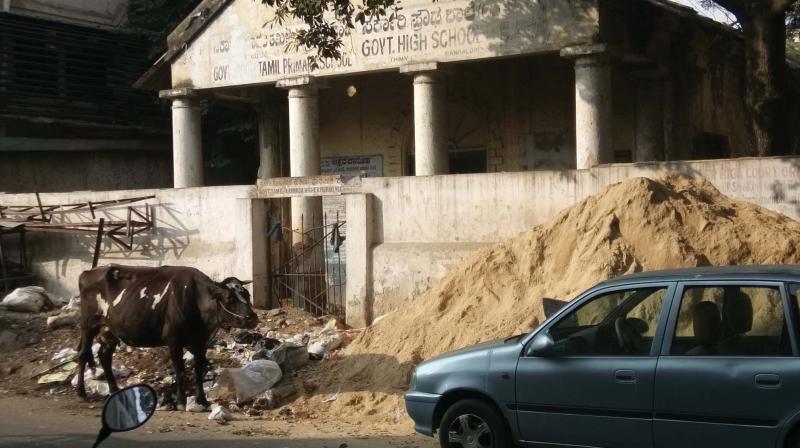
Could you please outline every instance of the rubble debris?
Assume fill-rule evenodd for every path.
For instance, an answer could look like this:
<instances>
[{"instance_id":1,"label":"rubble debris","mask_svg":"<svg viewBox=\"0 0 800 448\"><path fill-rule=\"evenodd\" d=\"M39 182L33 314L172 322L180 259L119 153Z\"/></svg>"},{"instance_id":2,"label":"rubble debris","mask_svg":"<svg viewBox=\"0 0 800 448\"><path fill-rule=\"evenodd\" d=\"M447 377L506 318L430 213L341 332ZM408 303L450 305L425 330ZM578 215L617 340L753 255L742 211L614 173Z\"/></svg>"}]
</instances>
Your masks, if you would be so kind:
<instances>
[{"instance_id":1,"label":"rubble debris","mask_svg":"<svg viewBox=\"0 0 800 448\"><path fill-rule=\"evenodd\" d=\"M78 352L74 348L68 347L59 351L52 356L52 360L60 363L68 360L72 360L77 358Z\"/></svg>"},{"instance_id":2,"label":"rubble debris","mask_svg":"<svg viewBox=\"0 0 800 448\"><path fill-rule=\"evenodd\" d=\"M81 299L80 295L76 295L69 299L68 303L62 307L62 311L80 311L80 307Z\"/></svg>"},{"instance_id":3,"label":"rubble debris","mask_svg":"<svg viewBox=\"0 0 800 448\"><path fill-rule=\"evenodd\" d=\"M239 332L234 335L233 340L238 344L252 345L256 343L262 339L263 335L254 331L244 330Z\"/></svg>"},{"instance_id":4,"label":"rubble debris","mask_svg":"<svg viewBox=\"0 0 800 448\"><path fill-rule=\"evenodd\" d=\"M16 350L25 346L26 342L21 336L14 332L10 330L2 330L0 333L0 352Z\"/></svg>"},{"instance_id":5,"label":"rubble debris","mask_svg":"<svg viewBox=\"0 0 800 448\"><path fill-rule=\"evenodd\" d=\"M46 322L47 328L52 330L64 327L78 325L80 317L80 311L71 311L69 312L65 312L58 315L48 317Z\"/></svg>"},{"instance_id":6,"label":"rubble debris","mask_svg":"<svg viewBox=\"0 0 800 448\"><path fill-rule=\"evenodd\" d=\"M274 390L269 389L256 396L253 401L252 408L260 410L274 410L277 406L277 402Z\"/></svg>"},{"instance_id":7,"label":"rubble debris","mask_svg":"<svg viewBox=\"0 0 800 448\"><path fill-rule=\"evenodd\" d=\"M0 302L0 306L4 307L9 310L19 312L36 313L62 306L64 303L47 292L44 288L37 286L27 286L18 288L7 295Z\"/></svg>"},{"instance_id":8,"label":"rubble debris","mask_svg":"<svg viewBox=\"0 0 800 448\"><path fill-rule=\"evenodd\" d=\"M271 317L270 318L279 316L280 315L285 313L284 309L278 308L274 308L276 309L271 309L267 311L267 317Z\"/></svg>"},{"instance_id":9,"label":"rubble debris","mask_svg":"<svg viewBox=\"0 0 800 448\"><path fill-rule=\"evenodd\" d=\"M241 368L234 368L222 369L217 379L217 385L213 391L214 399L218 400L223 399L235 401L238 405L249 402L258 395L275 385L282 377L282 371L276 362L268 360L255 360Z\"/></svg>"}]
</instances>

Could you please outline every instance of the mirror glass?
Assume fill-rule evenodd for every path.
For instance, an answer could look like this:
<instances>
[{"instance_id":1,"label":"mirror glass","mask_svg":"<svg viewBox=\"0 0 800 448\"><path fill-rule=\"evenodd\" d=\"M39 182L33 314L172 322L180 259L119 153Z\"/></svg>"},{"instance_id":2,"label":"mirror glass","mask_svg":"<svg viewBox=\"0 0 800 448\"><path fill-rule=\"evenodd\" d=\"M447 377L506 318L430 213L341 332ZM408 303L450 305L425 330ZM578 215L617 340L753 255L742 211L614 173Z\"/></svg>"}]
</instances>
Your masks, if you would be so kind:
<instances>
[{"instance_id":1,"label":"mirror glass","mask_svg":"<svg viewBox=\"0 0 800 448\"><path fill-rule=\"evenodd\" d=\"M157 404L157 400L156 395L152 388L146 385L136 385L121 390L109 397L103 409L103 419L104 423L111 431L118 432L128 431L137 428L146 422L152 415L155 411Z\"/></svg>"}]
</instances>

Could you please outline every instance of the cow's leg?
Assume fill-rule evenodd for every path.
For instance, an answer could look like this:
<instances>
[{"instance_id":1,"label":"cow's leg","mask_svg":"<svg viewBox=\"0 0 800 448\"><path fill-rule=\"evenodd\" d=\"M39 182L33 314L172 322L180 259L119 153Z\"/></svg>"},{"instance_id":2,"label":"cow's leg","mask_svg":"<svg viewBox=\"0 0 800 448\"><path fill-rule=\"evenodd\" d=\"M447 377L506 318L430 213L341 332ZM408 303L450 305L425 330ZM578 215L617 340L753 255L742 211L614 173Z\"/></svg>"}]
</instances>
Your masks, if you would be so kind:
<instances>
[{"instance_id":1,"label":"cow's leg","mask_svg":"<svg viewBox=\"0 0 800 448\"><path fill-rule=\"evenodd\" d=\"M190 348L190 350L194 358L195 367L194 365L197 392L196 393L196 403L206 407L210 406L205 394L203 386L204 379L208 363L206 356L206 350L205 345L201 345Z\"/></svg>"},{"instance_id":2,"label":"cow's leg","mask_svg":"<svg viewBox=\"0 0 800 448\"><path fill-rule=\"evenodd\" d=\"M113 393L119 390L116 380L113 373L112 365L113 355L117 347L119 340L109 332L104 332L103 339L98 355L108 383L110 392Z\"/></svg>"},{"instance_id":3,"label":"cow's leg","mask_svg":"<svg viewBox=\"0 0 800 448\"><path fill-rule=\"evenodd\" d=\"M95 367L95 363L92 351L92 346L94 339L101 328L93 318L87 321L84 321L81 327L81 337L79 355L79 364L78 375L77 394L80 399L86 400L87 396L85 388L85 372L87 363L93 370Z\"/></svg>"},{"instance_id":4,"label":"cow's leg","mask_svg":"<svg viewBox=\"0 0 800 448\"><path fill-rule=\"evenodd\" d=\"M174 342L169 344L170 355L175 372L176 396L176 409L180 411L185 410L186 402L186 397L184 385L184 375L185 369L183 357L183 348L178 344Z\"/></svg>"}]
</instances>

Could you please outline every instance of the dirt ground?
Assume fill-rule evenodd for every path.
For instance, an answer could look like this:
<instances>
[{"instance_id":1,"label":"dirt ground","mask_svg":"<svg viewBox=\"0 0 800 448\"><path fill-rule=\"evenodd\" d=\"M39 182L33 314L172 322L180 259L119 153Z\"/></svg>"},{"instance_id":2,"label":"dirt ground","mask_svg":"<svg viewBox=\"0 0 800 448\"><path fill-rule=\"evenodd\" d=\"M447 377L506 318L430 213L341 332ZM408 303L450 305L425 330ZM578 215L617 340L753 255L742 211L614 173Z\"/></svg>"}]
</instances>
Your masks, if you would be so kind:
<instances>
[{"instance_id":1,"label":"dirt ground","mask_svg":"<svg viewBox=\"0 0 800 448\"><path fill-rule=\"evenodd\" d=\"M131 436L135 440L192 440L210 438L214 440L272 440L288 442L270 446L338 448L342 442L352 446L412 446L427 447L428 438L415 436L409 419L401 424L375 423L354 425L341 422L323 406L311 405L310 397L331 395L331 391L319 390L317 379L321 371L340 361L335 351L328 359L312 361L300 371L287 373L274 390L280 391L280 407L250 416L234 409L234 421L224 426L207 419L207 413L159 412L148 425ZM30 314L0 310L0 421L9 422L26 416L17 428L24 428L28 433L11 430L2 437L1 446L60 446L65 442L92 438L97 425L102 404L99 398L89 403L78 402L74 390L68 383L39 385L34 376L54 366L53 355L64 348L77 348L78 327L69 327L51 330L46 327L46 319L58 311ZM118 380L120 386L142 382L153 385L160 394L164 392L163 379L172 373L165 349L118 349L114 359L114 366L127 366L132 372L130 378ZM285 308L278 317L259 310L261 322L258 333L277 332L280 337L312 331L328 322L294 308ZM208 350L214 368L239 366L234 350ZM230 341L233 334L219 333L216 338ZM80 429L79 433L63 434L62 428ZM53 434L55 438L41 438L41 431ZM340 333L346 341L354 334L344 331ZM187 378L187 386L193 387L193 380ZM10 440L17 440L10 445L5 444ZM8 338L12 332L17 337Z\"/></svg>"},{"instance_id":2,"label":"dirt ground","mask_svg":"<svg viewBox=\"0 0 800 448\"><path fill-rule=\"evenodd\" d=\"M112 435L104 446L117 448L150 447L199 448L223 446L230 448L270 447L285 448L432 448L439 445L432 439L421 436L378 431L358 425L335 424L310 420L296 421L274 420L268 416L254 418L242 416L224 426L208 420L205 414L159 411L145 426L129 433ZM100 426L100 413L103 406L99 403L80 403L70 396L45 398L28 395L18 395L5 390L0 393L0 447L75 448L90 447Z\"/></svg>"}]
</instances>

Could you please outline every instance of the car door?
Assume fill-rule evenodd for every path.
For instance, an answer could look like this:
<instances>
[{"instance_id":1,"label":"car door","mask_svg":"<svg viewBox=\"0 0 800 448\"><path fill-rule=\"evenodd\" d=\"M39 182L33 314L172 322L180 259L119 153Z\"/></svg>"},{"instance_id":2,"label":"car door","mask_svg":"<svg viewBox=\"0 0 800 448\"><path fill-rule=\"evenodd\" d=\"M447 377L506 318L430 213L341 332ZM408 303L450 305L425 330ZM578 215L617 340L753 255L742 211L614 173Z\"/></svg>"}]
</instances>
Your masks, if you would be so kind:
<instances>
[{"instance_id":1,"label":"car door","mask_svg":"<svg viewBox=\"0 0 800 448\"><path fill-rule=\"evenodd\" d=\"M516 407L520 437L527 445L614 447L652 447L652 425L653 385L658 351L666 322L664 309L668 309L675 283L664 282L636 284L597 290L578 300L538 332L526 347L518 363L516 375ZM536 356L531 351L537 337L552 336L553 348L552 353ZM639 336L621 345L616 330L619 321L627 328L622 335L634 332Z\"/></svg>"},{"instance_id":2,"label":"car door","mask_svg":"<svg viewBox=\"0 0 800 448\"><path fill-rule=\"evenodd\" d=\"M788 301L787 289L782 282L686 282L679 285L670 315L661 355L658 362L655 385L654 424L655 447L683 448L721 446L729 448L775 447L785 422L800 411L800 360L797 356L796 317L791 314L797 308Z\"/></svg>"}]
</instances>

